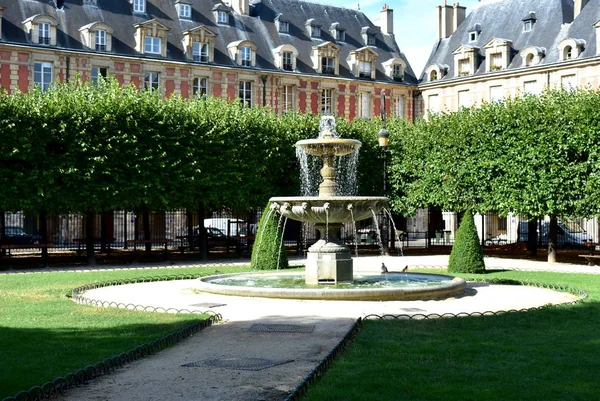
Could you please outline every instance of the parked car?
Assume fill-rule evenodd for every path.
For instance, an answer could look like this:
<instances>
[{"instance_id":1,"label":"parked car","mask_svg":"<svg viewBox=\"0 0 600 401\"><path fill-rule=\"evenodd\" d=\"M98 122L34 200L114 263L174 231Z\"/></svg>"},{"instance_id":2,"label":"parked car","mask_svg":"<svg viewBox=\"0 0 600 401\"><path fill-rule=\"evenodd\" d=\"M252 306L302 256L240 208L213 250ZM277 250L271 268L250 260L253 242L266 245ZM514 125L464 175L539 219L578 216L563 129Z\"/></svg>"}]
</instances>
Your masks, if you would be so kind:
<instances>
[{"instance_id":1,"label":"parked car","mask_svg":"<svg viewBox=\"0 0 600 401\"><path fill-rule=\"evenodd\" d=\"M572 224L568 225L564 222L559 220L557 230L557 242L556 246L562 248L584 248L584 242L588 241L588 235L586 231L577 224ZM538 243L541 243L541 246L546 247L548 244L550 221L542 221L541 224L537 224ZM518 228L518 242L527 242L528 238L528 221L520 221Z\"/></svg>"},{"instance_id":2,"label":"parked car","mask_svg":"<svg viewBox=\"0 0 600 401\"><path fill-rule=\"evenodd\" d=\"M10 244L22 244L26 245L31 244L39 244L41 240L41 236L26 233L21 227L7 226L4 229L4 242Z\"/></svg>"}]
</instances>

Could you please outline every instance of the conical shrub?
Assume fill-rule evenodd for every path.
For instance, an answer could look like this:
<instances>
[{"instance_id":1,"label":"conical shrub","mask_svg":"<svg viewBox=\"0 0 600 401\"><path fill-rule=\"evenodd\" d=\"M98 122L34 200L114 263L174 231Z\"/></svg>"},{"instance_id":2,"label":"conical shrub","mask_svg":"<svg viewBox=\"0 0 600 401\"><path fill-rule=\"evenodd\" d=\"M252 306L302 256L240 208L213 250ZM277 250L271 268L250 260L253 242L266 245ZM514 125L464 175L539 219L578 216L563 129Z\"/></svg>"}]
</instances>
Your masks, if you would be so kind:
<instances>
[{"instance_id":1,"label":"conical shrub","mask_svg":"<svg viewBox=\"0 0 600 401\"><path fill-rule=\"evenodd\" d=\"M283 231L280 226L279 215L271 210L269 204L263 211L256 233L255 240L252 251L251 264L252 268L262 270L274 270L280 268L288 268L288 260L287 253L282 241Z\"/></svg>"},{"instance_id":2,"label":"conical shrub","mask_svg":"<svg viewBox=\"0 0 600 401\"><path fill-rule=\"evenodd\" d=\"M449 260L448 271L452 273L485 273L485 267L483 253L472 214L469 210L464 216L458 230L457 229L455 240Z\"/></svg>"}]
</instances>

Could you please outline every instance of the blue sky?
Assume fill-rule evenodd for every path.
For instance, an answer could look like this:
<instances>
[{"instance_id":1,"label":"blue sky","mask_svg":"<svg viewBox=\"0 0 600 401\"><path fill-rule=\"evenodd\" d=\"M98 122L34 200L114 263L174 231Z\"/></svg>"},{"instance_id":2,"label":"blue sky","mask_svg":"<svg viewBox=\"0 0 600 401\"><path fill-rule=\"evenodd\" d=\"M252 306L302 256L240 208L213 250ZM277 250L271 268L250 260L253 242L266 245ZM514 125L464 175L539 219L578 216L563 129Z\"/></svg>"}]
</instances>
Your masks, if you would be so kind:
<instances>
[{"instance_id":1,"label":"blue sky","mask_svg":"<svg viewBox=\"0 0 600 401\"><path fill-rule=\"evenodd\" d=\"M373 21L378 20L383 5L388 4L390 8L394 10L394 33L398 44L407 57L410 64L418 76L421 72L433 47L436 37L436 26L437 20L435 11L437 6L443 4L444 0L323 0L310 0L316 2L355 9L359 8ZM467 7L467 15L479 0L459 0L460 5ZM453 4L456 0L448 0L447 4Z\"/></svg>"}]
</instances>

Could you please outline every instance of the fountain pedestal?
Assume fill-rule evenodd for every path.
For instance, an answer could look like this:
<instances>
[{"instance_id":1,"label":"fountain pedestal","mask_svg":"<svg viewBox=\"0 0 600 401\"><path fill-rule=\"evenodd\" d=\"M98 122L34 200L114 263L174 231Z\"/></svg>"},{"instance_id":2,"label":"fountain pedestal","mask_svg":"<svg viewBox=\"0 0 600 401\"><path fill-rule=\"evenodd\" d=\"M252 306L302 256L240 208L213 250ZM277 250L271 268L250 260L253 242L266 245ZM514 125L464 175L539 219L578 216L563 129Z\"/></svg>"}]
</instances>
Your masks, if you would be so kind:
<instances>
[{"instance_id":1,"label":"fountain pedestal","mask_svg":"<svg viewBox=\"0 0 600 401\"><path fill-rule=\"evenodd\" d=\"M343 224L315 224L316 228L321 234L321 239L309 248L306 262L305 275L305 282L308 284L324 284L351 283L353 280L353 263L350 250L339 238L338 233Z\"/></svg>"}]
</instances>

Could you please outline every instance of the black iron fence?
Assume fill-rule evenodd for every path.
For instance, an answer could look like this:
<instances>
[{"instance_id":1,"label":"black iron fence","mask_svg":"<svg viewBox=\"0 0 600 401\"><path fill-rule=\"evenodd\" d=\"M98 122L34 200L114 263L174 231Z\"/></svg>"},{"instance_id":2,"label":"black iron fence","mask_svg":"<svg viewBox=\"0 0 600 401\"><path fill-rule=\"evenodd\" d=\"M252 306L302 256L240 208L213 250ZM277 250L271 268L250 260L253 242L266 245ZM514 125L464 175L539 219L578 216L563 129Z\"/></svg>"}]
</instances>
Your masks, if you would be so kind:
<instances>
[{"instance_id":1,"label":"black iron fence","mask_svg":"<svg viewBox=\"0 0 600 401\"><path fill-rule=\"evenodd\" d=\"M90 245L98 252L162 249L184 253L200 251L201 226L204 225L208 255L249 256L255 239L262 211L254 209L244 213L235 213L227 211L210 212L181 210L139 213L128 211L112 211L100 213L35 216L20 212L16 213L0 212L0 251L2 256L16 256L27 253L42 251L42 255L71 252L82 255ZM379 252L384 248L380 238L387 238L387 249L400 251L405 248L427 248L453 245L460 218L457 213L430 209L419 209L414 216L408 217L393 215L385 211L370 219L354 223L346 223L341 230L341 239L356 252ZM517 215L501 217L493 212L482 215L475 215L475 223L483 246L494 247L528 241L531 231L535 226L535 237L539 248L548 245L549 217L537 219L534 226ZM600 242L598 221L594 219L558 219L558 247L584 248L584 242ZM319 233L312 224L281 220L280 224L284 232L284 245L301 256L319 239Z\"/></svg>"}]
</instances>

